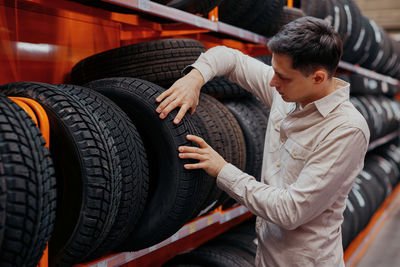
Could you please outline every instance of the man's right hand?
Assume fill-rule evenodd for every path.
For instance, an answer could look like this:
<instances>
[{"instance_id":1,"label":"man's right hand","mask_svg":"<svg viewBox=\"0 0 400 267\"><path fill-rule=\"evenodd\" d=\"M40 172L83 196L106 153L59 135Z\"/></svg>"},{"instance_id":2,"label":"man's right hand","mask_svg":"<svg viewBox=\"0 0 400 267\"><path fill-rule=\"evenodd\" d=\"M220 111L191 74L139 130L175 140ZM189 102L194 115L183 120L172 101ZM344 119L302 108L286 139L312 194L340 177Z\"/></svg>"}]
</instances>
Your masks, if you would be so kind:
<instances>
[{"instance_id":1,"label":"man's right hand","mask_svg":"<svg viewBox=\"0 0 400 267\"><path fill-rule=\"evenodd\" d=\"M200 91L204 83L204 79L200 72L193 68L189 73L175 82L169 89L165 91L156 98L156 102L161 102L155 111L160 114L159 117L163 119L173 110L177 107L180 107L180 109L174 120L174 124L178 124L184 116L189 109L191 114L193 114L198 106Z\"/></svg>"}]
</instances>

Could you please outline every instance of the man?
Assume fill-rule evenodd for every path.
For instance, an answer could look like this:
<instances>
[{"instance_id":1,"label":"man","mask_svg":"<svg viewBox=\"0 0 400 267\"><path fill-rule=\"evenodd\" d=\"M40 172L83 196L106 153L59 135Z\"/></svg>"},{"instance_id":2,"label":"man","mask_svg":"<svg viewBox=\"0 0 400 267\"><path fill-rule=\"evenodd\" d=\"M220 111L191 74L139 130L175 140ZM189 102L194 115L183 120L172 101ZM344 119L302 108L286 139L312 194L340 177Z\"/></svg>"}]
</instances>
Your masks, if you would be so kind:
<instances>
[{"instance_id":1,"label":"man","mask_svg":"<svg viewBox=\"0 0 400 267\"><path fill-rule=\"evenodd\" d=\"M363 160L368 147L369 131L365 120L349 101L349 84L333 77L342 53L342 43L338 34L325 21L310 17L303 17L288 24L275 36L269 41L268 45L273 54L272 67L264 64L235 50L224 47L215 47L200 56L188 74L176 82L173 86L158 97L156 101L161 102L157 109L161 119L176 107L181 107L174 122L178 123L187 110L194 112L197 105L201 86L215 76L224 75L255 95L271 109L266 135L261 182L257 182L254 178L228 163L224 159L199 137L187 135L187 139L198 143L200 147L179 147L179 157L197 159L198 163L184 165L186 169L203 169L210 175L217 178L217 185L257 216L256 227L258 242L256 266L344 266L341 230L346 199L355 178L363 167Z\"/></svg>"}]
</instances>

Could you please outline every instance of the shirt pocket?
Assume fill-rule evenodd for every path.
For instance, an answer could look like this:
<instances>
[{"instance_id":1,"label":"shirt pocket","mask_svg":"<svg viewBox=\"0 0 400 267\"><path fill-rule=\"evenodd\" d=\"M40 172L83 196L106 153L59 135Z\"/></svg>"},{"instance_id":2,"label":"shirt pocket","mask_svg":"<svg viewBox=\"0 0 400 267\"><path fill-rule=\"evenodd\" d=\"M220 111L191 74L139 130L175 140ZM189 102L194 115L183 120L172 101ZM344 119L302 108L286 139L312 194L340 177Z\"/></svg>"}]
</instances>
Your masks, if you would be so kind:
<instances>
[{"instance_id":1,"label":"shirt pocket","mask_svg":"<svg viewBox=\"0 0 400 267\"><path fill-rule=\"evenodd\" d=\"M284 148L281 160L283 167L282 173L284 181L287 185L293 184L297 179L300 173L304 167L307 159L311 152L311 151L296 143L292 139L288 138L284 144Z\"/></svg>"},{"instance_id":2,"label":"shirt pocket","mask_svg":"<svg viewBox=\"0 0 400 267\"><path fill-rule=\"evenodd\" d=\"M267 142L267 151L270 152L275 152L279 149L280 143L280 129L283 118L286 117L277 110L275 110L270 114L269 118L269 122L267 131L267 135L266 137L269 142Z\"/></svg>"}]
</instances>

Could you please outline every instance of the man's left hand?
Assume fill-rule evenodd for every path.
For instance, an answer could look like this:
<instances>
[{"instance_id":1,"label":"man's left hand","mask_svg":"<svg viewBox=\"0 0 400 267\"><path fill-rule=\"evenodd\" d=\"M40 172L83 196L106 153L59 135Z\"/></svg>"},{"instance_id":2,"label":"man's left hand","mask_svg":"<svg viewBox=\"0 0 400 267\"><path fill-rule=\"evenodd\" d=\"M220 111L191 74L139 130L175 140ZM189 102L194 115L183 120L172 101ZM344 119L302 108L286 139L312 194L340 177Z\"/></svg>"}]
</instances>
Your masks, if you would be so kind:
<instances>
[{"instance_id":1,"label":"man's left hand","mask_svg":"<svg viewBox=\"0 0 400 267\"><path fill-rule=\"evenodd\" d=\"M190 164L185 164L184 167L186 169L204 169L209 175L213 177L217 177L220 171L227 163L218 153L201 138L197 136L191 135L187 135L187 139L196 143L201 147L180 146L178 149L179 151L179 157L183 159L195 159L200 161L198 163Z\"/></svg>"}]
</instances>

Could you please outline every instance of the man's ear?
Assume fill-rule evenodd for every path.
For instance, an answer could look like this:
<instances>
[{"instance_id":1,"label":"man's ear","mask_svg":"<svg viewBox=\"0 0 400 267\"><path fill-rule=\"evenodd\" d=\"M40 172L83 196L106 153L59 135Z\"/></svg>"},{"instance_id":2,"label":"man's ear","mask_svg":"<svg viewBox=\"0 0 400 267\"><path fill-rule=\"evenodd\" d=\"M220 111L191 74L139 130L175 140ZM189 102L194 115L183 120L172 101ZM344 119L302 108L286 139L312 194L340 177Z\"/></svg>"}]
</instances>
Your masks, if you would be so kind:
<instances>
[{"instance_id":1,"label":"man's ear","mask_svg":"<svg viewBox=\"0 0 400 267\"><path fill-rule=\"evenodd\" d=\"M328 74L326 70L322 69L320 69L316 70L313 74L313 82L316 84L320 84L326 80L328 79Z\"/></svg>"}]
</instances>

